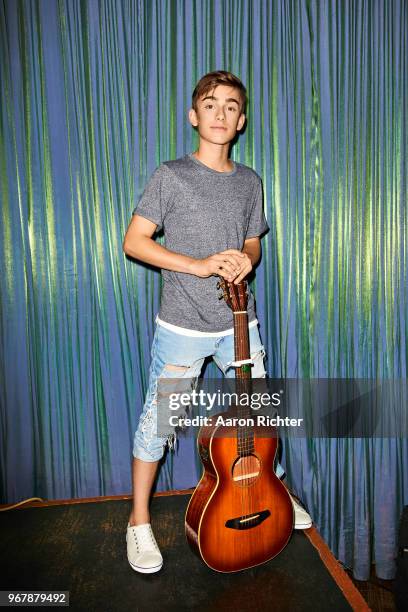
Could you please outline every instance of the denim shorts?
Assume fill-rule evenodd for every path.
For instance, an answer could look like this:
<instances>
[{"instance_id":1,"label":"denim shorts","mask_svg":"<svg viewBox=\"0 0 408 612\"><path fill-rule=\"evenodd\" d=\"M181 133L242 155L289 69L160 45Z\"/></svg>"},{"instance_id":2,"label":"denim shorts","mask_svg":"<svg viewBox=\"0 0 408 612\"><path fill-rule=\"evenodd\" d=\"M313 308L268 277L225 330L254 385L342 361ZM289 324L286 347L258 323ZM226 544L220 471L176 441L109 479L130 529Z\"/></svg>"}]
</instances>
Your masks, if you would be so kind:
<instances>
[{"instance_id":1,"label":"denim shorts","mask_svg":"<svg viewBox=\"0 0 408 612\"><path fill-rule=\"evenodd\" d=\"M200 376L205 357L212 357L219 368L226 377L235 377L235 368L230 366L234 359L234 334L206 337L193 337L179 334L157 323L151 351L151 362L149 374L149 384L142 412L134 438L133 456L147 462L153 462L161 459L170 438L157 437L157 382L158 378L192 379ZM266 374L264 366L264 359L265 353L257 326L252 326L249 330L250 353L253 364L251 372L253 378L264 378ZM280 478L284 472L282 467L278 464L275 471Z\"/></svg>"}]
</instances>

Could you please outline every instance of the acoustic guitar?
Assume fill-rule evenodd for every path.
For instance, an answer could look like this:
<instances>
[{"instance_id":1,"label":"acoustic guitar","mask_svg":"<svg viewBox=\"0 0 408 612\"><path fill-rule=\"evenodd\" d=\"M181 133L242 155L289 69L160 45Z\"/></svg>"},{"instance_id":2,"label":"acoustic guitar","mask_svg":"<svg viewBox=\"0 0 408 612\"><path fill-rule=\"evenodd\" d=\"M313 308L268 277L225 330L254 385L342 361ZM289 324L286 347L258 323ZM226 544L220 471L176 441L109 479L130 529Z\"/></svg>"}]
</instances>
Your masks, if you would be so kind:
<instances>
[{"instance_id":1,"label":"acoustic guitar","mask_svg":"<svg viewBox=\"0 0 408 612\"><path fill-rule=\"evenodd\" d=\"M268 427L268 436L262 426L248 426L254 411L248 406L237 405L229 408L227 412L222 414L224 421L233 415L236 419L233 423L244 423L244 425L215 425L218 415L212 418L212 425L201 427L197 441L199 454L205 470L190 500L185 517L185 528L187 540L195 553L212 569L221 572L234 572L254 567L271 559L281 552L289 540L293 527L294 516L292 503L286 488L274 472L274 463L278 443L277 432ZM222 279L218 285L223 291L223 297L234 312L234 339L237 394L244 393L251 389L250 349L249 344L246 281L236 285Z\"/></svg>"}]
</instances>

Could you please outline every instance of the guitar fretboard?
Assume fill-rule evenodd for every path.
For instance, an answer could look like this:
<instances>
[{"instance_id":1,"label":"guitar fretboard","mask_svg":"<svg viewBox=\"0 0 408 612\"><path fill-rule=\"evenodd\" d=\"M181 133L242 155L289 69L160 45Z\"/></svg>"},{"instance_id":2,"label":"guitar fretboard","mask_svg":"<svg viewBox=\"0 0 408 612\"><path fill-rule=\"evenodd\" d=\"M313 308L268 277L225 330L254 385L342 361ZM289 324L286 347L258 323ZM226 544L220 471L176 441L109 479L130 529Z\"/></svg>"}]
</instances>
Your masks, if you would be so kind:
<instances>
[{"instance_id":1,"label":"guitar fretboard","mask_svg":"<svg viewBox=\"0 0 408 612\"><path fill-rule=\"evenodd\" d=\"M234 343L235 361L242 361L250 358L250 351L248 325L248 315L246 311L244 312L234 312ZM254 433L252 427L245 425L237 425L237 447L238 455L242 457L250 454L254 452ZM251 368L250 364L245 364L236 369L236 382L238 398L245 393L249 398L252 390ZM247 420L248 417L252 416L252 411L249 405L244 405L238 404L236 408L237 410L237 417Z\"/></svg>"}]
</instances>

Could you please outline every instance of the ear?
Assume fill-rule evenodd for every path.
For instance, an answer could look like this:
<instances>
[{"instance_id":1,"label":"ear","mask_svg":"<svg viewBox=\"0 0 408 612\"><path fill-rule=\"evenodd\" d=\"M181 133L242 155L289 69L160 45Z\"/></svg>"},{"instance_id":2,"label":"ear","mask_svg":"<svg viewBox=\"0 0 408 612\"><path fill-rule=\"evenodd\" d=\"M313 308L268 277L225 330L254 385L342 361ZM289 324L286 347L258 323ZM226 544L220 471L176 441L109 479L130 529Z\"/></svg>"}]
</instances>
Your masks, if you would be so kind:
<instances>
[{"instance_id":1,"label":"ear","mask_svg":"<svg viewBox=\"0 0 408 612\"><path fill-rule=\"evenodd\" d=\"M238 121L237 127L237 131L240 131L244 125L245 124L246 116L243 114L241 114Z\"/></svg>"},{"instance_id":2,"label":"ear","mask_svg":"<svg viewBox=\"0 0 408 612\"><path fill-rule=\"evenodd\" d=\"M191 108L188 115L189 119L190 122L193 127L197 127L198 125L198 120L196 112L193 108Z\"/></svg>"}]
</instances>

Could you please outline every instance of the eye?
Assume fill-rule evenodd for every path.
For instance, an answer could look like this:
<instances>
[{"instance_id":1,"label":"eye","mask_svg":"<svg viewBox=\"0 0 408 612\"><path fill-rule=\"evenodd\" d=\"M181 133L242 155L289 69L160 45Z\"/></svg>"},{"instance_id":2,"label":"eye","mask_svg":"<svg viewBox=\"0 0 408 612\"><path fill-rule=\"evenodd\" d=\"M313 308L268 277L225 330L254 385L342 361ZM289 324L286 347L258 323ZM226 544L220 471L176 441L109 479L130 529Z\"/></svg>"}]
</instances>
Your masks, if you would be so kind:
<instances>
[{"instance_id":1,"label":"eye","mask_svg":"<svg viewBox=\"0 0 408 612\"><path fill-rule=\"evenodd\" d=\"M231 111L236 112L237 108L236 110L236 107L228 107L228 110Z\"/></svg>"},{"instance_id":2,"label":"eye","mask_svg":"<svg viewBox=\"0 0 408 612\"><path fill-rule=\"evenodd\" d=\"M206 104L204 108L207 108L205 109L209 108L209 109L213 108L213 104L209 103L210 104Z\"/></svg>"}]
</instances>

